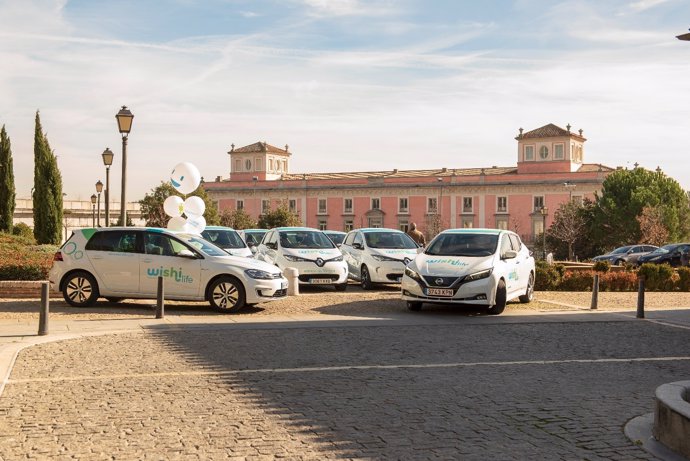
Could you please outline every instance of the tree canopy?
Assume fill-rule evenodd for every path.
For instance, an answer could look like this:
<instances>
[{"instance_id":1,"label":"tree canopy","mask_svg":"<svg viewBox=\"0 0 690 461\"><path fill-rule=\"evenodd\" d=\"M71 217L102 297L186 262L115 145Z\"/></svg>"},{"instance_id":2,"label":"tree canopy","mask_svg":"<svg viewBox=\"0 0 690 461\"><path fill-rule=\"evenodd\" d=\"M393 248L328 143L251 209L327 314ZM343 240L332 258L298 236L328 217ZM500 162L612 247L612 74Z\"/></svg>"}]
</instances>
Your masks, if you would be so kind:
<instances>
[{"instance_id":1,"label":"tree canopy","mask_svg":"<svg viewBox=\"0 0 690 461\"><path fill-rule=\"evenodd\" d=\"M256 228L258 223L243 209L237 209L232 211L228 210L223 211L220 216L220 223L222 226L231 227L238 230Z\"/></svg>"},{"instance_id":2,"label":"tree canopy","mask_svg":"<svg viewBox=\"0 0 690 461\"><path fill-rule=\"evenodd\" d=\"M12 233L13 229L13 218L15 207L16 190L15 189L11 143L6 131L4 124L0 132L0 232Z\"/></svg>"},{"instance_id":3,"label":"tree canopy","mask_svg":"<svg viewBox=\"0 0 690 461\"><path fill-rule=\"evenodd\" d=\"M161 181L161 184L151 190L151 193L145 195L144 199L139 201L141 209L142 217L146 222L146 226L165 228L170 218L165 212L163 206L164 200L170 196L177 195L182 196L170 183ZM220 219L216 207L202 186L199 186L195 191L188 195L183 197L196 196L201 197L205 204L205 210L204 215L207 225L219 225Z\"/></svg>"},{"instance_id":4,"label":"tree canopy","mask_svg":"<svg viewBox=\"0 0 690 461\"><path fill-rule=\"evenodd\" d=\"M266 213L261 216L258 223L259 227L269 229L276 227L282 227L301 226L303 225L300 219L296 214L289 210L288 206L282 202L277 208Z\"/></svg>"},{"instance_id":5,"label":"tree canopy","mask_svg":"<svg viewBox=\"0 0 690 461\"><path fill-rule=\"evenodd\" d=\"M34 189L32 194L34 227L34 235L38 244L59 244L62 239L63 204L62 189L62 179L57 164L57 159L50 147L47 137L43 131L38 110L35 119L34 150Z\"/></svg>"}]
</instances>

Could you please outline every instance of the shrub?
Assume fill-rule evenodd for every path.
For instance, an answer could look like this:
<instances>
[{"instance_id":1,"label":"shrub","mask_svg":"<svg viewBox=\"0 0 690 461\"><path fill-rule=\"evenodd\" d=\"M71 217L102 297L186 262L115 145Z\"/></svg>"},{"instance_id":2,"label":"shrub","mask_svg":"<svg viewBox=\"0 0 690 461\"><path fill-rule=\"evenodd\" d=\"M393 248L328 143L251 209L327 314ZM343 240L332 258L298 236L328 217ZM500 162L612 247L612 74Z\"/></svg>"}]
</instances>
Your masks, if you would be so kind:
<instances>
[{"instance_id":1,"label":"shrub","mask_svg":"<svg viewBox=\"0 0 690 461\"><path fill-rule=\"evenodd\" d=\"M535 266L535 290L540 291L557 289L557 288L561 281L564 269L563 265L551 265L542 260L537 260Z\"/></svg>"},{"instance_id":2,"label":"shrub","mask_svg":"<svg viewBox=\"0 0 690 461\"><path fill-rule=\"evenodd\" d=\"M611 265L609 261L601 260L603 261L596 261L593 266L593 270L596 272L606 273L610 271L610 269Z\"/></svg>"},{"instance_id":3,"label":"shrub","mask_svg":"<svg viewBox=\"0 0 690 461\"><path fill-rule=\"evenodd\" d=\"M12 235L4 233L0 233L0 254L2 254L0 261L0 280L45 280L51 267L54 253L58 247L51 245L35 245L35 241L22 236Z\"/></svg>"},{"instance_id":4,"label":"shrub","mask_svg":"<svg viewBox=\"0 0 690 461\"><path fill-rule=\"evenodd\" d=\"M12 234L19 237L23 238L26 244L36 244L35 238L33 234L33 230L25 223L19 223L13 226Z\"/></svg>"},{"instance_id":5,"label":"shrub","mask_svg":"<svg viewBox=\"0 0 690 461\"><path fill-rule=\"evenodd\" d=\"M669 291L673 289L673 282L674 270L669 264L656 264L646 263L641 266L638 271L638 275L645 278L645 289L651 291Z\"/></svg>"},{"instance_id":6,"label":"shrub","mask_svg":"<svg viewBox=\"0 0 690 461\"><path fill-rule=\"evenodd\" d=\"M680 291L690 291L690 267L680 267L677 269L678 279L676 285Z\"/></svg>"},{"instance_id":7,"label":"shrub","mask_svg":"<svg viewBox=\"0 0 690 461\"><path fill-rule=\"evenodd\" d=\"M563 277L560 284L558 285L557 289L561 291L591 291L593 284L594 271L585 271L579 270L577 271L571 271L566 273Z\"/></svg>"},{"instance_id":8,"label":"shrub","mask_svg":"<svg viewBox=\"0 0 690 461\"><path fill-rule=\"evenodd\" d=\"M633 291L637 290L637 274L632 272L624 271L618 271L616 272L609 272L600 275L600 291Z\"/></svg>"}]
</instances>

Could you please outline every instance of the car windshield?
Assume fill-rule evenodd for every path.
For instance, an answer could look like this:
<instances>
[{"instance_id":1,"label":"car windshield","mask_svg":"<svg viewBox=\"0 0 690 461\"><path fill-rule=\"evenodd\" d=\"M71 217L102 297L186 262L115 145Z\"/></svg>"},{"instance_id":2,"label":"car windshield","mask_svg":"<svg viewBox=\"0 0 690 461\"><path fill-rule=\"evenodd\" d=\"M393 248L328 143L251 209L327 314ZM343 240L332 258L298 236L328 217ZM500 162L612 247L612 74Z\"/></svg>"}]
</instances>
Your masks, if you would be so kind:
<instances>
[{"instance_id":1,"label":"car windshield","mask_svg":"<svg viewBox=\"0 0 690 461\"><path fill-rule=\"evenodd\" d=\"M281 247L286 248L298 248L321 249L328 249L335 248L335 244L323 233L318 231L298 230L290 231L279 231Z\"/></svg>"},{"instance_id":2,"label":"car windshield","mask_svg":"<svg viewBox=\"0 0 690 461\"><path fill-rule=\"evenodd\" d=\"M620 254L625 253L630 249L633 247L631 246L626 246L615 249L609 254Z\"/></svg>"},{"instance_id":3,"label":"car windshield","mask_svg":"<svg viewBox=\"0 0 690 461\"><path fill-rule=\"evenodd\" d=\"M656 249L651 253L653 254L665 254L670 252L674 250L676 246L677 245L667 245Z\"/></svg>"},{"instance_id":4,"label":"car windshield","mask_svg":"<svg viewBox=\"0 0 690 461\"><path fill-rule=\"evenodd\" d=\"M343 242L346 234L334 233L326 233L326 234L336 245L344 243Z\"/></svg>"},{"instance_id":5,"label":"car windshield","mask_svg":"<svg viewBox=\"0 0 690 461\"><path fill-rule=\"evenodd\" d=\"M488 256L494 254L496 250L498 241L498 234L460 233L447 233L438 235L429 245L425 253L429 255L450 256L460 256L479 257Z\"/></svg>"},{"instance_id":6,"label":"car windshield","mask_svg":"<svg viewBox=\"0 0 690 461\"><path fill-rule=\"evenodd\" d=\"M228 256L228 253L204 239L197 235L187 234L175 234L175 236L181 240L194 248L204 254L210 256Z\"/></svg>"},{"instance_id":7,"label":"car windshield","mask_svg":"<svg viewBox=\"0 0 690 461\"><path fill-rule=\"evenodd\" d=\"M246 248L246 245L239 235L235 230L225 229L207 229L202 232L202 237L219 247L226 249L237 249Z\"/></svg>"},{"instance_id":8,"label":"car windshield","mask_svg":"<svg viewBox=\"0 0 690 461\"><path fill-rule=\"evenodd\" d=\"M381 249L416 249L417 247L416 243L407 234L400 232L366 232L364 234L367 247Z\"/></svg>"},{"instance_id":9,"label":"car windshield","mask_svg":"<svg viewBox=\"0 0 690 461\"><path fill-rule=\"evenodd\" d=\"M258 245L267 231L254 231L252 232L245 232L245 240L247 244L251 244Z\"/></svg>"}]
</instances>

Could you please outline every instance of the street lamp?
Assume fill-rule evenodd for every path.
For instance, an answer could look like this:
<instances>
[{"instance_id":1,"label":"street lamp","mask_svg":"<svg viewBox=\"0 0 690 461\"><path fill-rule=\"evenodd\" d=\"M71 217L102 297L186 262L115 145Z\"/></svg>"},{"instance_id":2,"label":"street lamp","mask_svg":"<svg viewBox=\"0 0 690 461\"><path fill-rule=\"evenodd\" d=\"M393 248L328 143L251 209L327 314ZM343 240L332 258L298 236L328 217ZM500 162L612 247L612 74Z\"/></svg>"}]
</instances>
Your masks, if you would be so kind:
<instances>
[{"instance_id":1,"label":"street lamp","mask_svg":"<svg viewBox=\"0 0 690 461\"><path fill-rule=\"evenodd\" d=\"M119 131L122 136L122 168L121 201L121 208L120 219L122 227L127 225L126 216L126 151L128 135L131 130L133 115L127 108L126 106L122 106L121 110L116 115Z\"/></svg>"},{"instance_id":2,"label":"street lamp","mask_svg":"<svg viewBox=\"0 0 690 461\"><path fill-rule=\"evenodd\" d=\"M690 33L686 33L684 34L682 34L675 37L678 39L684 41L690 41Z\"/></svg>"},{"instance_id":3,"label":"street lamp","mask_svg":"<svg viewBox=\"0 0 690 461\"><path fill-rule=\"evenodd\" d=\"M442 229L443 218L442 213L443 188L443 178L439 177L436 177L437 181L439 185L439 197L437 207L437 212L439 219L439 224L438 222L439 227L438 231L439 233Z\"/></svg>"},{"instance_id":4,"label":"street lamp","mask_svg":"<svg viewBox=\"0 0 690 461\"><path fill-rule=\"evenodd\" d=\"M106 167L106 175L105 200L105 226L108 227L110 222L109 195L110 188L109 183L109 169L112 164L114 155L112 151L108 148L106 148L101 155L102 155L103 162Z\"/></svg>"},{"instance_id":5,"label":"street lamp","mask_svg":"<svg viewBox=\"0 0 690 461\"><path fill-rule=\"evenodd\" d=\"M571 183L569 182L565 182L564 185L564 187L568 190L569 194L569 201L572 201L572 190L576 188L576 184Z\"/></svg>"},{"instance_id":6,"label":"street lamp","mask_svg":"<svg viewBox=\"0 0 690 461\"><path fill-rule=\"evenodd\" d=\"M101 193L103 189L103 184L99 179L95 185L97 193L97 227L101 227L100 222L100 199Z\"/></svg>"},{"instance_id":7,"label":"street lamp","mask_svg":"<svg viewBox=\"0 0 690 461\"><path fill-rule=\"evenodd\" d=\"M548 214L548 209L546 206L542 206L539 211L542 216L543 220L543 251L544 259L546 259L546 218Z\"/></svg>"},{"instance_id":8,"label":"street lamp","mask_svg":"<svg viewBox=\"0 0 690 461\"><path fill-rule=\"evenodd\" d=\"M94 194L93 193L91 197L92 209L92 227L96 227L95 219L95 215L97 196Z\"/></svg>"}]
</instances>

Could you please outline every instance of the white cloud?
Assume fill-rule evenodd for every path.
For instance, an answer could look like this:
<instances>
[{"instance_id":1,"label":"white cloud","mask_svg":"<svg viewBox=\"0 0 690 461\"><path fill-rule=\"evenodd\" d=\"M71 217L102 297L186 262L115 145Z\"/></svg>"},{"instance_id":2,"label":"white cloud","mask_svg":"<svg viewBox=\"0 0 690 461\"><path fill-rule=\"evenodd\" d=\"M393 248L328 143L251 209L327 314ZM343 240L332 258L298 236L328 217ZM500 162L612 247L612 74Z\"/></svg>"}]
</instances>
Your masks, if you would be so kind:
<instances>
[{"instance_id":1,"label":"white cloud","mask_svg":"<svg viewBox=\"0 0 690 461\"><path fill-rule=\"evenodd\" d=\"M371 1L351 0L297 0L305 6L310 16L321 17L346 16L367 16L376 15L378 16L390 13L393 11L390 1L386 0Z\"/></svg>"},{"instance_id":2,"label":"white cloud","mask_svg":"<svg viewBox=\"0 0 690 461\"><path fill-rule=\"evenodd\" d=\"M647 10L656 7L665 3L669 0L639 0L629 4L628 7L631 10L635 12L639 12Z\"/></svg>"}]
</instances>

